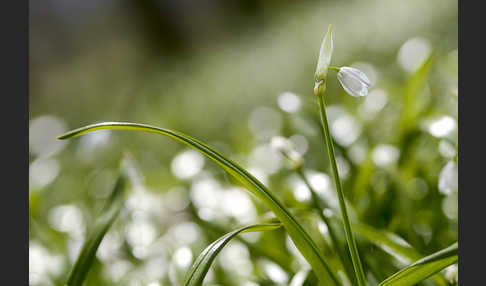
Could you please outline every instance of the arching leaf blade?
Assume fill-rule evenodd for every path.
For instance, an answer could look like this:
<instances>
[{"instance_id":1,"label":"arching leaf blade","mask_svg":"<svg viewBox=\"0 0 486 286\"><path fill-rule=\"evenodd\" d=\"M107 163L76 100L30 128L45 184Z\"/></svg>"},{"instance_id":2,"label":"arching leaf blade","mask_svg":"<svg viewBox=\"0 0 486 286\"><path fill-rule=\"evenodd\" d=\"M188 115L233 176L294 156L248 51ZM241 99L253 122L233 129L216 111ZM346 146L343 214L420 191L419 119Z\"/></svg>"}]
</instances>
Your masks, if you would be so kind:
<instances>
[{"instance_id":1,"label":"arching leaf blade","mask_svg":"<svg viewBox=\"0 0 486 286\"><path fill-rule=\"evenodd\" d=\"M420 253L402 238L393 233L377 229L363 223L354 223L353 225L356 231L371 242L400 261L401 261L407 264L411 263L420 259L425 256ZM448 284L444 277L438 273L430 278L438 285L443 286L447 286Z\"/></svg>"},{"instance_id":2,"label":"arching leaf blade","mask_svg":"<svg viewBox=\"0 0 486 286\"><path fill-rule=\"evenodd\" d=\"M458 260L458 245L457 242L452 245L429 256L423 258L410 265L394 274L379 284L379 286L404 286L413 285L427 278L445 268L457 262Z\"/></svg>"},{"instance_id":3,"label":"arching leaf blade","mask_svg":"<svg viewBox=\"0 0 486 286\"><path fill-rule=\"evenodd\" d=\"M372 227L362 223L354 223L353 225L356 231L371 242L396 258L407 263L420 259L423 256L418 252L404 240L393 233L388 232L376 229Z\"/></svg>"},{"instance_id":4,"label":"arching leaf blade","mask_svg":"<svg viewBox=\"0 0 486 286\"><path fill-rule=\"evenodd\" d=\"M58 139L66 139L76 137L93 131L107 129L132 130L141 131L159 134L167 136L179 141L195 149L219 165L244 185L252 193L264 203L276 216L282 223L284 227L296 246L317 274L319 280L327 285L339 285L338 281L335 275L325 261L315 243L308 234L284 205L258 180L246 170L217 151L200 141L182 133L171 130L144 124L121 122L106 122L86 126L68 132L58 137Z\"/></svg>"},{"instance_id":5,"label":"arching leaf blade","mask_svg":"<svg viewBox=\"0 0 486 286\"><path fill-rule=\"evenodd\" d=\"M241 233L274 230L279 228L283 225L279 223L270 223L268 224L257 224L243 227L228 233L218 239L209 245L199 256L194 263L187 275L186 280L184 286L197 286L201 285L211 265L216 257L223 248L234 238Z\"/></svg>"}]
</instances>

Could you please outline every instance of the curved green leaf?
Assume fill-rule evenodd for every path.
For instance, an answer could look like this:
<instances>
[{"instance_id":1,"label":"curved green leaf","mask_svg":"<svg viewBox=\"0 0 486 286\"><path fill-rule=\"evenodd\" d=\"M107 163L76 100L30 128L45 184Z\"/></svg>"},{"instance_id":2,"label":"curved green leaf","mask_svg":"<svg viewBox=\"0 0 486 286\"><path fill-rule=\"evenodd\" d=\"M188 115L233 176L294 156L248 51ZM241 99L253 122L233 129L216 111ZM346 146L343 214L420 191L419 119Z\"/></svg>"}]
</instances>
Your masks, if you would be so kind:
<instances>
[{"instance_id":1,"label":"curved green leaf","mask_svg":"<svg viewBox=\"0 0 486 286\"><path fill-rule=\"evenodd\" d=\"M390 254L399 260L406 263L410 263L419 259L423 256L416 251L413 247L400 237L393 233L380 230L374 228L370 226L366 225L362 223L353 223L355 230L360 234L366 238L371 242L386 252Z\"/></svg>"},{"instance_id":2,"label":"curved green leaf","mask_svg":"<svg viewBox=\"0 0 486 286\"><path fill-rule=\"evenodd\" d=\"M354 223L353 225L355 230L364 237L384 251L390 254L398 260L408 264L414 261L417 261L424 256L416 250L402 238L393 233L377 229L368 225L361 223ZM438 274L431 277L436 284L443 286L448 285L444 277Z\"/></svg>"},{"instance_id":3,"label":"curved green leaf","mask_svg":"<svg viewBox=\"0 0 486 286\"><path fill-rule=\"evenodd\" d=\"M458 246L457 242L452 245L442 250L423 258L394 274L378 285L380 286L403 286L414 285L423 280L458 261Z\"/></svg>"},{"instance_id":4,"label":"curved green leaf","mask_svg":"<svg viewBox=\"0 0 486 286\"><path fill-rule=\"evenodd\" d=\"M229 241L241 233L263 231L269 230L273 230L281 227L283 225L279 223L271 223L267 224L257 224L244 227L238 229L226 234L218 239L212 243L201 253L192 266L190 270L187 275L186 280L184 285L188 286L201 285L212 263L218 254L225 246Z\"/></svg>"},{"instance_id":5,"label":"curved green leaf","mask_svg":"<svg viewBox=\"0 0 486 286\"><path fill-rule=\"evenodd\" d=\"M375 245L401 262L405 264L409 264L424 257L424 255L417 251L417 250L401 237L394 233L379 229L362 222L359 222L354 216L352 225L354 230L360 235L371 243ZM437 274L430 277L438 286L447 286L448 283L442 274ZM343 222L340 218L333 216L332 218L336 221ZM352 205L348 204L351 212L356 212Z\"/></svg>"},{"instance_id":6,"label":"curved green leaf","mask_svg":"<svg viewBox=\"0 0 486 286\"><path fill-rule=\"evenodd\" d=\"M258 180L243 168L220 153L216 151L204 143L196 139L182 133L149 125L132 123L118 122L106 122L86 126L71 131L58 137L58 139L65 139L79 136L92 131L106 129L111 129L134 130L160 134L170 137L183 143L195 149L215 162L244 185L272 211L281 222L298 249L306 259L317 274L320 281L328 285L339 285L338 280L325 261L315 243L286 207Z\"/></svg>"},{"instance_id":7,"label":"curved green leaf","mask_svg":"<svg viewBox=\"0 0 486 286\"><path fill-rule=\"evenodd\" d=\"M95 222L93 227L88 237L83 246L71 272L68 279L67 286L78 286L82 285L94 261L94 258L98 248L104 236L117 217L124 203L125 179L120 175L116 183L113 191L104 206Z\"/></svg>"}]
</instances>

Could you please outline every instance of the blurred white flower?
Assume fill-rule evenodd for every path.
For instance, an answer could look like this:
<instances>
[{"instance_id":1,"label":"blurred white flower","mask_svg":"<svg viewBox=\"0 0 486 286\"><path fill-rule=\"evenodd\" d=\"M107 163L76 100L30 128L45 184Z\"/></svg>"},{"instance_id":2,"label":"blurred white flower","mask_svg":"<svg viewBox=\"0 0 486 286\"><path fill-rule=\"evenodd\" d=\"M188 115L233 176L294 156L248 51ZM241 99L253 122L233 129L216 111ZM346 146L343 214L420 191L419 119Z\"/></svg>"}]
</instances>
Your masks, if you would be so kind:
<instances>
[{"instance_id":1,"label":"blurred white flower","mask_svg":"<svg viewBox=\"0 0 486 286\"><path fill-rule=\"evenodd\" d=\"M192 150L186 150L179 154L175 156L175 157L171 163L171 170L176 177L182 179L187 179L193 177L201 171L204 165L204 158L201 154L196 151Z\"/></svg>"},{"instance_id":2,"label":"blurred white flower","mask_svg":"<svg viewBox=\"0 0 486 286\"><path fill-rule=\"evenodd\" d=\"M85 225L83 217L81 210L77 207L73 205L60 205L51 209L48 214L48 221L51 227L59 231L66 232L73 238L82 238L85 233Z\"/></svg>"},{"instance_id":3,"label":"blurred white flower","mask_svg":"<svg viewBox=\"0 0 486 286\"><path fill-rule=\"evenodd\" d=\"M449 161L445 166L440 173L438 187L440 192L447 195L453 192L458 190L458 169L457 164L453 161Z\"/></svg>"},{"instance_id":4,"label":"blurred white flower","mask_svg":"<svg viewBox=\"0 0 486 286\"><path fill-rule=\"evenodd\" d=\"M308 275L309 269L304 268L295 274L290 282L289 286L300 286L304 285Z\"/></svg>"},{"instance_id":5,"label":"blurred white flower","mask_svg":"<svg viewBox=\"0 0 486 286\"><path fill-rule=\"evenodd\" d=\"M36 156L45 158L57 154L65 148L67 144L67 141L56 140L56 136L67 131L66 123L61 118L51 115L42 115L30 121L29 132L29 151Z\"/></svg>"},{"instance_id":6,"label":"blurred white flower","mask_svg":"<svg viewBox=\"0 0 486 286\"><path fill-rule=\"evenodd\" d=\"M372 158L374 163L378 166L379 166L383 167L394 163L399 159L400 155L400 150L396 147L392 145L384 144L380 144L373 149L372 154Z\"/></svg>"},{"instance_id":7,"label":"blurred white flower","mask_svg":"<svg viewBox=\"0 0 486 286\"><path fill-rule=\"evenodd\" d=\"M283 92L278 98L278 104L281 109L289 113L294 113L298 111L301 106L301 101L299 97L295 94L291 92Z\"/></svg>"},{"instance_id":8,"label":"blurred white flower","mask_svg":"<svg viewBox=\"0 0 486 286\"><path fill-rule=\"evenodd\" d=\"M29 285L54 285L52 279L53 276L57 276L61 274L63 269L63 258L60 254L52 253L45 247L37 241L29 241Z\"/></svg>"},{"instance_id":9,"label":"blurred white flower","mask_svg":"<svg viewBox=\"0 0 486 286\"><path fill-rule=\"evenodd\" d=\"M186 268L190 266L193 256L191 249L188 247L182 247L177 249L174 253L172 258L176 265L182 268Z\"/></svg>"},{"instance_id":10,"label":"blurred white flower","mask_svg":"<svg viewBox=\"0 0 486 286\"><path fill-rule=\"evenodd\" d=\"M458 266L454 264L446 268L442 271L445 275L446 278L452 283L457 283L458 281Z\"/></svg>"},{"instance_id":11,"label":"blurred white flower","mask_svg":"<svg viewBox=\"0 0 486 286\"><path fill-rule=\"evenodd\" d=\"M282 166L283 160L278 151L273 149L270 144L264 143L266 144L261 144L255 147L248 156L248 166L256 166L268 174L273 174L279 171Z\"/></svg>"},{"instance_id":12,"label":"blurred white flower","mask_svg":"<svg viewBox=\"0 0 486 286\"><path fill-rule=\"evenodd\" d=\"M287 274L281 267L274 263L270 261L266 260L264 260L262 264L264 270L268 277L274 282L278 284L287 284L289 278Z\"/></svg>"},{"instance_id":13,"label":"blurred white flower","mask_svg":"<svg viewBox=\"0 0 486 286\"><path fill-rule=\"evenodd\" d=\"M408 72L413 72L417 70L425 61L429 56L432 50L431 46L430 41L424 38L419 37L415 37L406 41L399 50L397 60L401 67Z\"/></svg>"},{"instance_id":14,"label":"blurred white flower","mask_svg":"<svg viewBox=\"0 0 486 286\"><path fill-rule=\"evenodd\" d=\"M60 169L59 165L56 159L52 158L43 158L41 157L32 162L29 167L29 187L33 190L40 190L47 186L55 180L59 173Z\"/></svg>"},{"instance_id":15,"label":"blurred white flower","mask_svg":"<svg viewBox=\"0 0 486 286\"><path fill-rule=\"evenodd\" d=\"M292 141L291 141L284 137L280 136L274 136L271 140L270 146L274 149L279 152L285 157L287 158L291 168L297 168L301 166L303 161L302 156L296 149Z\"/></svg>"},{"instance_id":16,"label":"blurred white flower","mask_svg":"<svg viewBox=\"0 0 486 286\"><path fill-rule=\"evenodd\" d=\"M457 124L455 119L449 116L442 116L436 120L432 121L428 124L428 131L434 136L440 138L446 137L453 131L457 128Z\"/></svg>"},{"instance_id":17,"label":"blurred white flower","mask_svg":"<svg viewBox=\"0 0 486 286\"><path fill-rule=\"evenodd\" d=\"M371 83L367 76L361 71L355 68L347 67L341 67L337 75L339 81L343 87L346 92L352 96L356 97L365 96L368 94L368 87L370 87Z\"/></svg>"}]
</instances>

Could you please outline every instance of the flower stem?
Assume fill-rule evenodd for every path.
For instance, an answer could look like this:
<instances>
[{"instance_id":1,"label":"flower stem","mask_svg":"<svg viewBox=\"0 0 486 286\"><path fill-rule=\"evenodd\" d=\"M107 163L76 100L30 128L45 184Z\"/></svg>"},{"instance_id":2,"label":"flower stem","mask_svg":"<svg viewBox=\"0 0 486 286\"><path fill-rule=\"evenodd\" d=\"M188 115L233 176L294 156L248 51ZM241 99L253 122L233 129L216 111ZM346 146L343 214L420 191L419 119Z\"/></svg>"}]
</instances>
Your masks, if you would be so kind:
<instances>
[{"instance_id":1,"label":"flower stem","mask_svg":"<svg viewBox=\"0 0 486 286\"><path fill-rule=\"evenodd\" d=\"M307 178L304 173L302 167L300 167L295 170L298 175L303 181L311 193L311 204L313 208L317 210L322 221L326 224L331 241L335 249L330 250L335 253L340 260L345 271L349 278L352 278L352 270L350 269L351 261L349 261L349 257L345 256L345 251L338 239L333 227L330 222L329 218L324 215L323 210L328 207L326 203L319 197L315 190L312 186Z\"/></svg>"},{"instance_id":2,"label":"flower stem","mask_svg":"<svg viewBox=\"0 0 486 286\"><path fill-rule=\"evenodd\" d=\"M324 94L325 89L319 89L316 93L318 100L323 131L327 147L333 176L344 226L346 240L348 245L353 266L359 286L366 286L364 271L360 260L356 242L354 235L351 229L351 226L347 212L344 196L338 172L333 143L329 128L325 107Z\"/></svg>"},{"instance_id":3,"label":"flower stem","mask_svg":"<svg viewBox=\"0 0 486 286\"><path fill-rule=\"evenodd\" d=\"M342 68L339 67L331 66L328 66L328 69L330 69L338 71Z\"/></svg>"}]
</instances>

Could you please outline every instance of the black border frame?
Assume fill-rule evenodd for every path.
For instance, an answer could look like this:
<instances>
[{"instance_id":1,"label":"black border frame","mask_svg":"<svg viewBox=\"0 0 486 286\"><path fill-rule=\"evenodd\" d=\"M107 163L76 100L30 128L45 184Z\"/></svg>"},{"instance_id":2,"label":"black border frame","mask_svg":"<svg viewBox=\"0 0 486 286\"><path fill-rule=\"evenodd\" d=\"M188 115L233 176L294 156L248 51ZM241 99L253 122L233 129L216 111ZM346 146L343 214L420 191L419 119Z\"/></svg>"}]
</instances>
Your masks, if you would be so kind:
<instances>
[{"instance_id":1,"label":"black border frame","mask_svg":"<svg viewBox=\"0 0 486 286\"><path fill-rule=\"evenodd\" d=\"M29 165L28 127L29 121L28 91L29 85L28 69L29 51L28 45L29 39L29 0L5 1L1 10L0 23L0 34L3 35L1 67L3 71L2 81L3 101L0 117L2 123L2 161L4 169L2 179L2 188L3 198L0 210L0 221L3 231L1 237L3 241L0 252L4 261L7 265L2 272L2 284L9 285L28 285L29 219L28 207L29 197L28 189L29 179L28 175Z\"/></svg>"}]
</instances>

